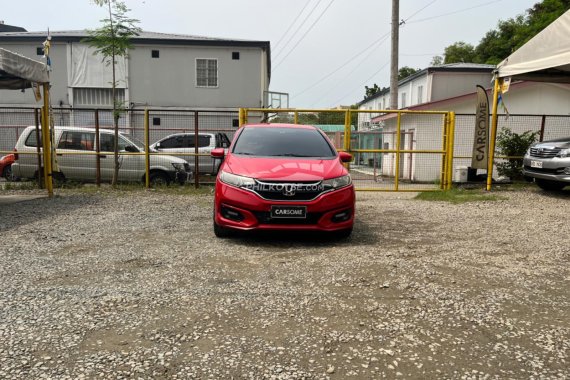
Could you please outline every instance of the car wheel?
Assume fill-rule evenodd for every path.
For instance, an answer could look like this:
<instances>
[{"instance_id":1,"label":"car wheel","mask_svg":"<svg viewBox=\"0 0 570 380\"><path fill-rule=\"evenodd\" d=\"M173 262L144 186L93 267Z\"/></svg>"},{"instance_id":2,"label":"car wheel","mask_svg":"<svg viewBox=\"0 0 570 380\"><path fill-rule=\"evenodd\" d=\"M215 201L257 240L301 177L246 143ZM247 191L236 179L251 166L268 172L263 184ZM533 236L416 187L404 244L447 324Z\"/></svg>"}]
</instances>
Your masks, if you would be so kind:
<instances>
[{"instance_id":1,"label":"car wheel","mask_svg":"<svg viewBox=\"0 0 570 380\"><path fill-rule=\"evenodd\" d=\"M542 189L546 191L558 191L563 189L567 184L562 182L558 182L549 180L540 179L536 179L536 184Z\"/></svg>"},{"instance_id":2,"label":"car wheel","mask_svg":"<svg viewBox=\"0 0 570 380\"><path fill-rule=\"evenodd\" d=\"M230 229L220 226L214 221L213 224L214 233L216 237L221 238L225 238L233 236L233 231Z\"/></svg>"},{"instance_id":3,"label":"car wheel","mask_svg":"<svg viewBox=\"0 0 570 380\"><path fill-rule=\"evenodd\" d=\"M350 237L352 233L353 229L353 227L338 231L333 233L333 235L339 239L346 239Z\"/></svg>"},{"instance_id":4,"label":"car wheel","mask_svg":"<svg viewBox=\"0 0 570 380\"><path fill-rule=\"evenodd\" d=\"M13 174L12 170L11 165L7 165L4 169L2 175L6 180L7 181L14 181L17 179Z\"/></svg>"},{"instance_id":5,"label":"car wheel","mask_svg":"<svg viewBox=\"0 0 570 380\"><path fill-rule=\"evenodd\" d=\"M153 187L156 186L163 186L168 185L170 181L168 177L165 173L161 172L154 172L150 174L150 183Z\"/></svg>"}]
</instances>

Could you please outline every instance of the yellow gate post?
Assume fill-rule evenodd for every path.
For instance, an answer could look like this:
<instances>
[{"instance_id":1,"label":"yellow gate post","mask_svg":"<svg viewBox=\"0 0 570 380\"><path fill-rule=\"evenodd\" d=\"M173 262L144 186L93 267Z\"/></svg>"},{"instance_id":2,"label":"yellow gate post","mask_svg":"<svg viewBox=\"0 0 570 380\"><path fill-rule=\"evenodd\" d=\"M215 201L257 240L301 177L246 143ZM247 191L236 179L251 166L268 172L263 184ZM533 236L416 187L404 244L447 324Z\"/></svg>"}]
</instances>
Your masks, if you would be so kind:
<instances>
[{"instance_id":1,"label":"yellow gate post","mask_svg":"<svg viewBox=\"0 0 570 380\"><path fill-rule=\"evenodd\" d=\"M348 108L345 112L345 132L343 148L348 153L350 153L351 149L351 112ZM346 166L349 171L350 169L350 163L347 163Z\"/></svg>"},{"instance_id":2,"label":"yellow gate post","mask_svg":"<svg viewBox=\"0 0 570 380\"><path fill-rule=\"evenodd\" d=\"M43 172L45 184L49 197L53 197L52 165L51 148L51 139L49 117L49 83L43 83L44 103L42 110L42 138L43 160L44 161L43 168ZM40 168L38 168L38 176L40 173Z\"/></svg>"},{"instance_id":3,"label":"yellow gate post","mask_svg":"<svg viewBox=\"0 0 570 380\"><path fill-rule=\"evenodd\" d=\"M441 183L440 184L440 190L445 190L447 187L448 176L447 165L448 160L447 159L448 146L449 126L449 114L445 114L443 117L442 140L442 150L446 152L442 157L441 173L440 178Z\"/></svg>"},{"instance_id":4,"label":"yellow gate post","mask_svg":"<svg viewBox=\"0 0 570 380\"><path fill-rule=\"evenodd\" d=\"M401 140L401 135L400 137L401 129L401 113L402 112L398 111L397 116L397 121L396 142L396 146L395 169L395 191L398 191L399 187L399 178L400 172L399 168L400 160L400 154L401 146L400 148Z\"/></svg>"},{"instance_id":5,"label":"yellow gate post","mask_svg":"<svg viewBox=\"0 0 570 380\"><path fill-rule=\"evenodd\" d=\"M448 173L447 174L447 185L446 190L450 190L452 186L453 165L454 147L454 142L455 120L455 112L450 112L448 117L449 121L448 138L448 144L447 157L448 161L447 166Z\"/></svg>"},{"instance_id":6,"label":"yellow gate post","mask_svg":"<svg viewBox=\"0 0 570 380\"><path fill-rule=\"evenodd\" d=\"M144 112L144 136L145 142L144 140L145 148L145 187L150 188L150 162L149 139L149 111L147 107Z\"/></svg>"}]
</instances>

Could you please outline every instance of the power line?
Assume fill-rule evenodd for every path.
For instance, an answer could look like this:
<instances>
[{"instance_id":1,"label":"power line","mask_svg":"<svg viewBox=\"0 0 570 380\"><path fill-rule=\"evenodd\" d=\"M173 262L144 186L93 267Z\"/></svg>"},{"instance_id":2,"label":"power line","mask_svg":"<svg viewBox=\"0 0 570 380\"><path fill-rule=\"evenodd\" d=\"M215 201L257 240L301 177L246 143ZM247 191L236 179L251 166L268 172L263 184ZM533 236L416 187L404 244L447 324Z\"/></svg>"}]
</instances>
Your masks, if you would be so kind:
<instances>
[{"instance_id":1,"label":"power line","mask_svg":"<svg viewBox=\"0 0 570 380\"><path fill-rule=\"evenodd\" d=\"M342 79L336 82L336 84L326 93L330 93L335 90L359 68L375 51L375 49L370 49L370 52L362 58L352 70ZM390 33L386 34L384 39L383 39L378 47L388 39L389 34Z\"/></svg>"},{"instance_id":2,"label":"power line","mask_svg":"<svg viewBox=\"0 0 570 380\"><path fill-rule=\"evenodd\" d=\"M346 94L341 98L333 103L331 104L340 104L342 100L350 96L355 92L368 83L373 78L384 69L387 67L390 62L389 61L380 67L380 69L373 74L363 82L357 87L353 88L355 89Z\"/></svg>"},{"instance_id":3,"label":"power line","mask_svg":"<svg viewBox=\"0 0 570 380\"><path fill-rule=\"evenodd\" d=\"M278 51L276 53L274 57L275 60L286 48L292 40L302 28L313 13L316 9L322 0L318 0L313 7L301 22L301 23L296 29L286 42L284 46Z\"/></svg>"},{"instance_id":4,"label":"power line","mask_svg":"<svg viewBox=\"0 0 570 380\"><path fill-rule=\"evenodd\" d=\"M324 76L290 98L291 100L295 98L312 89L351 63L354 62L354 59L360 56L370 49L376 46L375 45L383 43L385 39L392 33L388 32L367 46L362 50L352 57L328 74ZM433 0L415 12L404 20L404 24L413 17L425 9L433 4L439 0ZM385 66L384 64L381 69L371 76L367 81L371 79L375 75L381 71ZM283 61L281 59L280 63ZM363 85L367 83L365 82Z\"/></svg>"},{"instance_id":5,"label":"power line","mask_svg":"<svg viewBox=\"0 0 570 380\"><path fill-rule=\"evenodd\" d=\"M504 0L493 0L495 1L491 1L474 6L447 13L434 16L428 17L422 19L416 20L407 23L417 23L431 20L463 12L482 7L487 6Z\"/></svg>"},{"instance_id":6,"label":"power line","mask_svg":"<svg viewBox=\"0 0 570 380\"><path fill-rule=\"evenodd\" d=\"M318 80L308 87L299 92L290 99L292 99L301 95L307 91L313 88L340 70L345 67L350 63L354 62L354 59L360 56L377 44L384 42L387 37L391 34L388 32L373 42L355 55L353 56L334 70L328 74Z\"/></svg>"},{"instance_id":7,"label":"power line","mask_svg":"<svg viewBox=\"0 0 570 380\"><path fill-rule=\"evenodd\" d=\"M278 48L277 47L284 38L295 24L302 14L307 7L310 3L310 0L307 0L305 4L301 10L293 20L293 21L289 26L287 29L276 43L274 46L274 49Z\"/></svg>"},{"instance_id":8,"label":"power line","mask_svg":"<svg viewBox=\"0 0 570 380\"><path fill-rule=\"evenodd\" d=\"M289 52L276 64L275 69L289 56L312 29L322 17L334 2L336 0L331 0L330 2L320 15L318 17L309 28L297 42Z\"/></svg>"}]
</instances>

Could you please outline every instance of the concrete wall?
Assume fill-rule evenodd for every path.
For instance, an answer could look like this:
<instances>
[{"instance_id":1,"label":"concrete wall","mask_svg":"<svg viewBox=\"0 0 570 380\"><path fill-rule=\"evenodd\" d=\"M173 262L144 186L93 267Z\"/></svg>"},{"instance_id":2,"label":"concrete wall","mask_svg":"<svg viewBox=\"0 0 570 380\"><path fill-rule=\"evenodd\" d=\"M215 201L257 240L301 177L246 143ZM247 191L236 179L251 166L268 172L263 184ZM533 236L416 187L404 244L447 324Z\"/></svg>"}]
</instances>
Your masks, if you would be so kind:
<instances>
[{"instance_id":1,"label":"concrete wall","mask_svg":"<svg viewBox=\"0 0 570 380\"><path fill-rule=\"evenodd\" d=\"M58 106L62 101L64 106L69 104L67 86L68 82L67 75L67 43L53 43L50 52L50 56L53 69L50 74L51 86L51 98L53 106ZM31 89L26 89L24 93L16 90L0 90L0 105L11 105L42 106L41 102L37 103ZM36 48L41 47L41 43L29 44L2 43L1 47L8 50L21 54L27 57L38 61L45 62L45 59L36 54Z\"/></svg>"},{"instance_id":2,"label":"concrete wall","mask_svg":"<svg viewBox=\"0 0 570 380\"><path fill-rule=\"evenodd\" d=\"M149 104L157 106L211 108L261 107L263 98L263 88L262 78L266 72L265 63L262 59L262 49L235 47L222 48L214 47L194 47L146 46L138 46L130 53L129 64L130 101L136 104ZM218 59L218 88L202 88L196 86L196 62L197 58ZM159 50L160 58L151 58L151 50ZM240 52L240 60L232 60L232 52Z\"/></svg>"},{"instance_id":3,"label":"concrete wall","mask_svg":"<svg viewBox=\"0 0 570 380\"><path fill-rule=\"evenodd\" d=\"M476 85L487 87L491 86L492 73L470 73L436 72L432 74L431 102L462 95L468 93L474 92L476 89Z\"/></svg>"}]
</instances>

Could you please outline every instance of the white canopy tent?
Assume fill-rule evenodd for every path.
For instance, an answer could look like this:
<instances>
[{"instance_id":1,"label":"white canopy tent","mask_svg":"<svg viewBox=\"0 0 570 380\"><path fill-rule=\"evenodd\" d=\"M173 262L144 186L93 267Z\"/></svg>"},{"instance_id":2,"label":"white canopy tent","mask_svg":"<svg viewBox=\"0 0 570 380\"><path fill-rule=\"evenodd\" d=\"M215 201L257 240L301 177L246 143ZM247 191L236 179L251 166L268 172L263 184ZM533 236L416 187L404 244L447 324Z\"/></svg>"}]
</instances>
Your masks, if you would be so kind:
<instances>
[{"instance_id":1,"label":"white canopy tent","mask_svg":"<svg viewBox=\"0 0 570 380\"><path fill-rule=\"evenodd\" d=\"M0 48L0 89L19 90L32 87L33 83L43 87L43 91L44 105L42 109L42 142L44 181L49 197L53 196L52 167L52 150L50 140L49 121L49 74L46 64L31 59L19 54Z\"/></svg>"},{"instance_id":2,"label":"white canopy tent","mask_svg":"<svg viewBox=\"0 0 570 380\"><path fill-rule=\"evenodd\" d=\"M43 84L49 82L49 79L46 65L42 62L36 61L19 54L0 48L0 89L18 89L30 88L33 83Z\"/></svg>"},{"instance_id":3,"label":"white canopy tent","mask_svg":"<svg viewBox=\"0 0 570 380\"><path fill-rule=\"evenodd\" d=\"M494 154L497 131L498 116L497 111L500 86L503 79L508 78L515 80L521 80L541 82L570 83L570 9L498 65L495 74L495 78L491 132L489 148L489 156L487 180L487 190L491 190L492 182L492 170L494 162Z\"/></svg>"},{"instance_id":4,"label":"white canopy tent","mask_svg":"<svg viewBox=\"0 0 570 380\"><path fill-rule=\"evenodd\" d=\"M513 79L520 80L563 83L570 83L570 9L538 34L508 57L497 66L498 74L499 78L513 77Z\"/></svg>"}]
</instances>

